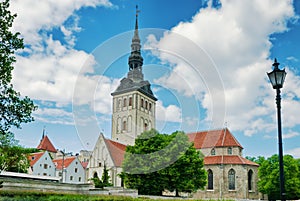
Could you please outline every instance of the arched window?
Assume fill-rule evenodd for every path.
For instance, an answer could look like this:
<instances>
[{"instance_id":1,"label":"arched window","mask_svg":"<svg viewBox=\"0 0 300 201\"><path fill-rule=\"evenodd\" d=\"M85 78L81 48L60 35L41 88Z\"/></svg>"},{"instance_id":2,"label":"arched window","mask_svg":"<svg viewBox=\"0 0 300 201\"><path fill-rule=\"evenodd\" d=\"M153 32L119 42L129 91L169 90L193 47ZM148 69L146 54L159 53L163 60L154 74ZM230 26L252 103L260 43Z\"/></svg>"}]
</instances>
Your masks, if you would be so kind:
<instances>
[{"instance_id":1,"label":"arched window","mask_svg":"<svg viewBox=\"0 0 300 201\"><path fill-rule=\"evenodd\" d=\"M148 101L145 101L145 108L147 111L148 107Z\"/></svg>"},{"instance_id":2,"label":"arched window","mask_svg":"<svg viewBox=\"0 0 300 201\"><path fill-rule=\"evenodd\" d=\"M209 169L208 172L208 185L207 189L212 190L213 188L213 173L211 169Z\"/></svg>"},{"instance_id":3,"label":"arched window","mask_svg":"<svg viewBox=\"0 0 300 201\"><path fill-rule=\"evenodd\" d=\"M235 190L235 171L232 169L230 169L228 173L228 180L229 190Z\"/></svg>"},{"instance_id":4,"label":"arched window","mask_svg":"<svg viewBox=\"0 0 300 201\"><path fill-rule=\"evenodd\" d=\"M228 155L232 155L232 147L228 147L228 151L227 149L228 152Z\"/></svg>"},{"instance_id":5,"label":"arched window","mask_svg":"<svg viewBox=\"0 0 300 201\"><path fill-rule=\"evenodd\" d=\"M144 106L144 99L141 99L141 108L145 107Z\"/></svg>"},{"instance_id":6,"label":"arched window","mask_svg":"<svg viewBox=\"0 0 300 201\"><path fill-rule=\"evenodd\" d=\"M150 103L149 103L149 110L150 112L152 108L152 104Z\"/></svg>"},{"instance_id":7,"label":"arched window","mask_svg":"<svg viewBox=\"0 0 300 201\"><path fill-rule=\"evenodd\" d=\"M93 177L94 178L98 178L98 176L97 172L94 172Z\"/></svg>"},{"instance_id":8,"label":"arched window","mask_svg":"<svg viewBox=\"0 0 300 201\"><path fill-rule=\"evenodd\" d=\"M211 151L211 155L214 156L212 155L216 155L215 150L215 149L214 147Z\"/></svg>"},{"instance_id":9,"label":"arched window","mask_svg":"<svg viewBox=\"0 0 300 201\"><path fill-rule=\"evenodd\" d=\"M127 123L126 120L123 120L122 129L124 131L126 131L127 127Z\"/></svg>"},{"instance_id":10,"label":"arched window","mask_svg":"<svg viewBox=\"0 0 300 201\"><path fill-rule=\"evenodd\" d=\"M117 133L120 133L121 131L121 118L118 118L117 121Z\"/></svg>"},{"instance_id":11,"label":"arched window","mask_svg":"<svg viewBox=\"0 0 300 201\"><path fill-rule=\"evenodd\" d=\"M132 128L132 118L130 115L128 118L128 132L131 132Z\"/></svg>"},{"instance_id":12,"label":"arched window","mask_svg":"<svg viewBox=\"0 0 300 201\"><path fill-rule=\"evenodd\" d=\"M129 97L129 106L132 106L132 97Z\"/></svg>"},{"instance_id":13,"label":"arched window","mask_svg":"<svg viewBox=\"0 0 300 201\"><path fill-rule=\"evenodd\" d=\"M123 107L126 107L127 105L127 99L125 97L123 100Z\"/></svg>"},{"instance_id":14,"label":"arched window","mask_svg":"<svg viewBox=\"0 0 300 201\"><path fill-rule=\"evenodd\" d=\"M253 178L252 180L253 175L253 171L251 170L249 170L248 173L248 190L251 191L252 189L252 182Z\"/></svg>"}]
</instances>

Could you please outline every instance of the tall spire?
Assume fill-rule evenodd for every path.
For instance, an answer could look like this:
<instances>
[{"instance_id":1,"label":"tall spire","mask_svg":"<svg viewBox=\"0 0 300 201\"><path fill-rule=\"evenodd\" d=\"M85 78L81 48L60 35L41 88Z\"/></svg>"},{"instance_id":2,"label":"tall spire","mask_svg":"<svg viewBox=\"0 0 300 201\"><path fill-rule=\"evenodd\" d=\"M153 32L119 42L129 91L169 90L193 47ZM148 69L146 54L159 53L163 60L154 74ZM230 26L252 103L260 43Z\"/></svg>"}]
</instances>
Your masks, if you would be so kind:
<instances>
[{"instance_id":1,"label":"tall spire","mask_svg":"<svg viewBox=\"0 0 300 201\"><path fill-rule=\"evenodd\" d=\"M142 71L143 59L141 55L141 47L139 35L138 30L138 14L140 11L139 9L138 11L138 6L136 6L136 18L134 35L132 39L131 50L131 55L130 55L128 63L129 67L129 71L137 70L141 72Z\"/></svg>"}]
</instances>

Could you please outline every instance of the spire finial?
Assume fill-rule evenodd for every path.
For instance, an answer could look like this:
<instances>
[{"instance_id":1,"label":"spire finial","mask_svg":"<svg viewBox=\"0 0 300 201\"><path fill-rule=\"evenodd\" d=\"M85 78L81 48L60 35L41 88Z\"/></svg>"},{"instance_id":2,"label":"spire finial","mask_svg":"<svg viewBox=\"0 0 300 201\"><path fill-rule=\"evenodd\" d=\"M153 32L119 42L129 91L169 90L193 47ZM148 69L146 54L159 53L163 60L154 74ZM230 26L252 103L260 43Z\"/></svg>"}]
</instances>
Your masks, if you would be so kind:
<instances>
[{"instance_id":1,"label":"spire finial","mask_svg":"<svg viewBox=\"0 0 300 201\"><path fill-rule=\"evenodd\" d=\"M135 28L137 31L138 27L138 15L140 11L139 9L138 11L138 5L136 5L136 21Z\"/></svg>"}]
</instances>

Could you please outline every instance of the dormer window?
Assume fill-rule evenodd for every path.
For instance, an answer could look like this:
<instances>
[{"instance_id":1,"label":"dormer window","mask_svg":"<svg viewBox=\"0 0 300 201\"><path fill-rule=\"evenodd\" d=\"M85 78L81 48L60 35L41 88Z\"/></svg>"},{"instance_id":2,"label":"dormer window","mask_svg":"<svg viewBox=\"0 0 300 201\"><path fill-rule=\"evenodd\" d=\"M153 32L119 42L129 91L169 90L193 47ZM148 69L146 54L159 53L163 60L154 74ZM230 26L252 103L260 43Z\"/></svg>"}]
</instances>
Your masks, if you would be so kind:
<instances>
[{"instance_id":1,"label":"dormer window","mask_svg":"<svg viewBox=\"0 0 300 201\"><path fill-rule=\"evenodd\" d=\"M228 147L228 151L227 149L228 152L228 155L232 155L232 147Z\"/></svg>"},{"instance_id":2,"label":"dormer window","mask_svg":"<svg viewBox=\"0 0 300 201\"><path fill-rule=\"evenodd\" d=\"M216 155L215 150L215 149L214 147L211 151L211 155L214 156L212 155Z\"/></svg>"}]
</instances>

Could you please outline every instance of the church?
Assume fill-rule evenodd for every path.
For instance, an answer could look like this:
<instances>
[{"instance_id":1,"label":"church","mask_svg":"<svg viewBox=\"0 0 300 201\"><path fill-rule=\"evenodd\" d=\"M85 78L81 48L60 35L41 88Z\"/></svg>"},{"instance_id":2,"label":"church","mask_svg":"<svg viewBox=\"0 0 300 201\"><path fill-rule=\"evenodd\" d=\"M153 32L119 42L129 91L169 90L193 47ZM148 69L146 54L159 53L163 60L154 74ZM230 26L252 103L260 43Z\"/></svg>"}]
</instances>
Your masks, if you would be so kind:
<instances>
[{"instance_id":1,"label":"church","mask_svg":"<svg viewBox=\"0 0 300 201\"><path fill-rule=\"evenodd\" d=\"M135 140L142 132L155 128L156 103L157 99L152 91L150 81L144 80L143 67L143 58L141 52L141 43L139 35L138 22L138 14L136 14L135 28L131 46L131 53L128 60L129 69L126 77L121 80L119 85L115 91L111 93L113 102L112 107L112 128L111 139L105 138L103 134L100 134L93 151L87 167L86 179L98 176L100 179L103 173L104 165L109 170L111 182L115 187L123 187L123 182L119 175L122 171L122 162L124 159L126 145L134 145ZM258 175L258 164L252 162L242 157L242 153L243 147L232 134L227 127L221 129L197 132L187 134L190 142L193 142L196 149L201 151L204 155L204 167L207 172L207 185L204 190L200 190L193 194L194 198L228 199L232 198L241 199L258 199L259 195L257 185Z\"/></svg>"}]
</instances>

